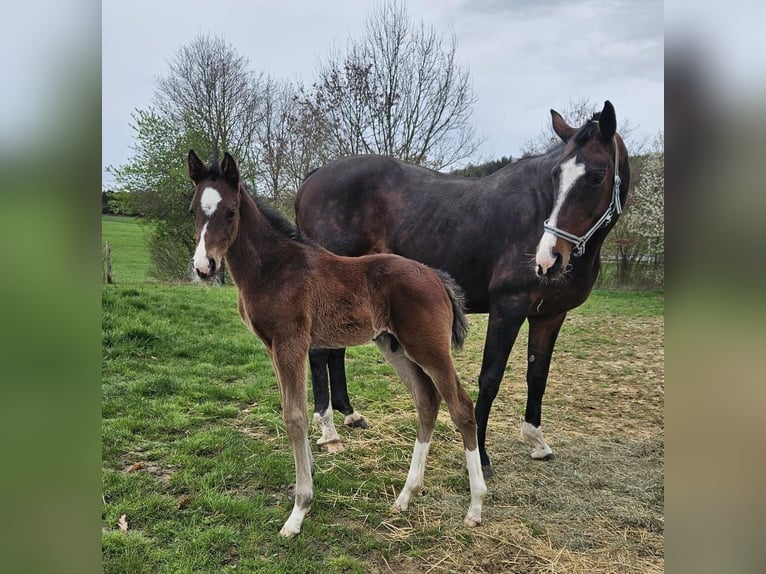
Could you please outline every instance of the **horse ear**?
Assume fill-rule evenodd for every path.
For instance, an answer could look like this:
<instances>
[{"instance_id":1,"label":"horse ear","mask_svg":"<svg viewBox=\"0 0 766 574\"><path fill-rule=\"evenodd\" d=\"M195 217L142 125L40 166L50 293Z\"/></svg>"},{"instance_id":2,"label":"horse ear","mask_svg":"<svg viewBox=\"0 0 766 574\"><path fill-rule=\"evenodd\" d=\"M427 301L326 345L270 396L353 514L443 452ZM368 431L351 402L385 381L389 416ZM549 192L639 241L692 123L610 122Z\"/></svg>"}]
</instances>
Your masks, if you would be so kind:
<instances>
[{"instance_id":1,"label":"horse ear","mask_svg":"<svg viewBox=\"0 0 766 574\"><path fill-rule=\"evenodd\" d=\"M599 126L601 138L604 142L610 142L616 132L616 115L615 110L611 102L607 100L604 104L604 106L599 116Z\"/></svg>"},{"instance_id":2,"label":"horse ear","mask_svg":"<svg viewBox=\"0 0 766 574\"><path fill-rule=\"evenodd\" d=\"M188 155L188 169L191 180L195 183L197 183L202 180L206 171L206 167L196 154L192 148Z\"/></svg>"},{"instance_id":3,"label":"horse ear","mask_svg":"<svg viewBox=\"0 0 766 574\"><path fill-rule=\"evenodd\" d=\"M239 183L239 179L240 177L237 165L233 157L227 152L225 152L224 157L221 163L221 171L225 179L231 184L236 187Z\"/></svg>"},{"instance_id":4,"label":"horse ear","mask_svg":"<svg viewBox=\"0 0 766 574\"><path fill-rule=\"evenodd\" d=\"M552 117L552 126L555 133L566 143L572 136L576 130L568 125L561 115L551 108L550 112Z\"/></svg>"}]
</instances>

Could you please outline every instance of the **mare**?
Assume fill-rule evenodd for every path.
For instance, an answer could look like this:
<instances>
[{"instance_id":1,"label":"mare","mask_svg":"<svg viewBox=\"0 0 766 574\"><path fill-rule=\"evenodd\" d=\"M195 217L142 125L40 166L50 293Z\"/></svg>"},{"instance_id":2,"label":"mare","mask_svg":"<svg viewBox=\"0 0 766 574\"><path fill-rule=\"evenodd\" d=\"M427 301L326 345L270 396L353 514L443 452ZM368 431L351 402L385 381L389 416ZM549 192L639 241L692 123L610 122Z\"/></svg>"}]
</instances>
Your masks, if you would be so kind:
<instances>
[{"instance_id":1,"label":"mare","mask_svg":"<svg viewBox=\"0 0 766 574\"><path fill-rule=\"evenodd\" d=\"M188 157L189 174L196 187L189 212L195 219L197 245L193 259L196 272L202 279L209 279L221 265L224 256L238 292L238 311L245 325L264 342L277 376L286 430L293 449L296 472L295 506L280 532L287 537L298 534L313 497L312 458L308 437L308 412L306 390L306 363L310 348L346 347L374 341L408 387L418 413L418 430L408 476L393 508L406 511L412 495L421 489L425 463L441 399L446 401L451 418L462 436L470 482L471 502L464 521L469 527L480 524L482 503L486 490L477 449L476 423L472 401L460 383L452 362L450 345L462 345L467 327L458 288L446 274L439 274L424 265L396 255L383 254L354 258L338 256L302 236L285 218L245 192L235 160L227 152L219 165L206 166L192 150Z\"/></svg>"},{"instance_id":2,"label":"mare","mask_svg":"<svg viewBox=\"0 0 766 574\"><path fill-rule=\"evenodd\" d=\"M485 478L494 474L485 444L489 414L520 327L526 319L529 325L526 381L528 386L525 420L521 428L522 439L530 446L533 459L551 459L554 453L544 439L541 426L542 401L556 339L568 311L585 302L600 270L600 249L627 199L630 175L627 149L616 129L616 113L610 101L581 127L570 127L557 111L551 110L553 131L563 140L541 155L527 156L484 178L465 178L444 174L377 155L355 156L334 161L309 174L298 191L295 204L297 224L301 232L336 253L351 256L373 253L396 253L449 273L465 291L467 313L489 313L475 412L478 426L479 451ZM325 420L322 441L340 440L333 426L327 437L327 420L332 423L327 386L329 368L333 407L347 415L346 424L365 424L363 418L351 406L347 395L342 350L313 350L310 356L317 419Z\"/></svg>"}]
</instances>

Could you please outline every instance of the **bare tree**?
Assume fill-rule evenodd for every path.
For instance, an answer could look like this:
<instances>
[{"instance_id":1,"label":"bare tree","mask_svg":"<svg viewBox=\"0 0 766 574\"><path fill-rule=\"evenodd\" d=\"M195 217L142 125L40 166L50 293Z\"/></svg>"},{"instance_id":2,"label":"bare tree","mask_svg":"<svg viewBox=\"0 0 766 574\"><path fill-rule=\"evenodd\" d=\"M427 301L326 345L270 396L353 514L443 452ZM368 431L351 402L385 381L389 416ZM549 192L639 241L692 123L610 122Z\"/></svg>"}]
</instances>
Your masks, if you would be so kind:
<instances>
[{"instance_id":1,"label":"bare tree","mask_svg":"<svg viewBox=\"0 0 766 574\"><path fill-rule=\"evenodd\" d=\"M222 38L205 35L199 35L176 53L170 64L169 75L159 79L155 93L155 106L160 113L187 131L202 134L209 145L208 153L214 161L222 156L224 151L228 151L237 157L245 167L252 162L251 151L254 143L255 127L261 112L259 104L263 90L261 78L249 70L249 60L240 54Z\"/></svg>"},{"instance_id":2,"label":"bare tree","mask_svg":"<svg viewBox=\"0 0 766 574\"><path fill-rule=\"evenodd\" d=\"M389 1L377 5L367 20L365 38L351 41L344 55L335 51L317 71L317 78L312 91L302 102L325 139L324 159L360 153L380 153L438 169L447 167L472 155L479 145L470 119L476 99L472 90L467 69L460 67L456 59L457 43L453 34L448 41L431 26L411 24L403 1Z\"/></svg>"},{"instance_id":3,"label":"bare tree","mask_svg":"<svg viewBox=\"0 0 766 574\"><path fill-rule=\"evenodd\" d=\"M317 129L317 123L311 114L311 110L300 104L301 93L304 93L301 86L288 81L278 81L268 77L261 102L261 119L256 125L256 138L254 152L256 159L256 186L259 194L267 197L281 210L288 213L294 208L293 203L296 191L310 169L323 161L319 154L321 138Z\"/></svg>"}]
</instances>

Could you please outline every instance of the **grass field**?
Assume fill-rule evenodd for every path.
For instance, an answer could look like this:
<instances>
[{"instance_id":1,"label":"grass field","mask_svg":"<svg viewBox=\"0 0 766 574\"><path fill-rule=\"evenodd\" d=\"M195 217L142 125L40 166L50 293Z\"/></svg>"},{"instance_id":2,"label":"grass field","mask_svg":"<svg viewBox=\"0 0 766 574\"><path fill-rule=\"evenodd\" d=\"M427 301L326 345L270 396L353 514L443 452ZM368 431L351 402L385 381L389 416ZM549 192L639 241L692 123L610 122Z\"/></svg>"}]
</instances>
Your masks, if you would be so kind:
<instances>
[{"instance_id":1,"label":"grass field","mask_svg":"<svg viewBox=\"0 0 766 574\"><path fill-rule=\"evenodd\" d=\"M150 265L149 253L146 245L148 230L148 226L136 218L129 217L104 215L102 219L102 255L104 250L104 242L109 241L112 254L112 272L114 280L118 284L153 281L148 272Z\"/></svg>"},{"instance_id":2,"label":"grass field","mask_svg":"<svg viewBox=\"0 0 766 574\"><path fill-rule=\"evenodd\" d=\"M426 468L425 491L404 514L389 510L405 479L415 434L415 412L405 388L371 344L348 351L349 390L355 406L371 423L366 431L338 428L347 450L334 455L315 450L315 500L298 538L287 542L277 535L292 506L293 461L282 422L276 381L263 346L247 332L236 313L236 291L230 287L176 286L147 283L140 257L149 264L134 222L104 220L104 238L119 243L117 230L126 230L123 249L115 250L114 266L123 269L125 279L103 289L102 440L103 501L102 516L102 563L106 573L253 572L295 573L410 572L660 572L664 570L663 411L664 385L664 296L657 292L597 291L566 319L555 353L543 409L543 429L558 458L548 463L532 461L519 435L525 401L526 329L520 334L490 418L487 445L497 474L489 483L482 527L468 530L461 522L470 498L461 442L443 406ZM455 355L456 367L474 400L487 316L470 316L470 332L464 349ZM138 252L132 267L120 258ZM118 526L124 514L128 532ZM312 445L320 434L311 428Z\"/></svg>"}]
</instances>

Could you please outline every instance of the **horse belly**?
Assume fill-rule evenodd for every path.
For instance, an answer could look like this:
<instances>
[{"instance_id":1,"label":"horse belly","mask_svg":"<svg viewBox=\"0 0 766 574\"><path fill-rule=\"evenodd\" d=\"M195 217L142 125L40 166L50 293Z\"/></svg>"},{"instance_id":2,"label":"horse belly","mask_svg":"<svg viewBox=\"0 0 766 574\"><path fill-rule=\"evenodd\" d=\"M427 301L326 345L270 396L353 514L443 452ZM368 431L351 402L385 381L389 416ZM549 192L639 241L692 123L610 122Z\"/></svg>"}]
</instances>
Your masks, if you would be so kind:
<instances>
[{"instance_id":1,"label":"horse belly","mask_svg":"<svg viewBox=\"0 0 766 574\"><path fill-rule=\"evenodd\" d=\"M336 315L325 320L315 321L312 330L312 348L341 348L362 345L372 340L375 334L375 330L369 320L347 315Z\"/></svg>"}]
</instances>

